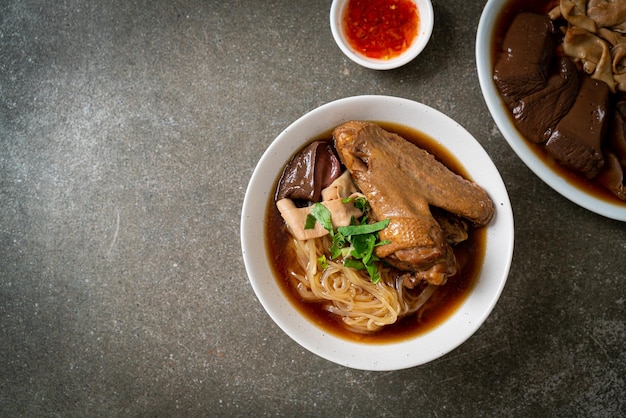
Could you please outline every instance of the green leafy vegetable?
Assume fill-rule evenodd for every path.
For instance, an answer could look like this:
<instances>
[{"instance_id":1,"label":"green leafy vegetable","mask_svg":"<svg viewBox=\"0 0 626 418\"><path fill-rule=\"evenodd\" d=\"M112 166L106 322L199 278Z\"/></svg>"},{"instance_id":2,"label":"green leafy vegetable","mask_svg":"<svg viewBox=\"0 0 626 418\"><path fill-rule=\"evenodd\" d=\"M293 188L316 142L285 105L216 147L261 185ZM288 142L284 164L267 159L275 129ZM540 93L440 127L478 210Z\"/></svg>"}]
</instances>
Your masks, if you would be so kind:
<instances>
[{"instance_id":1,"label":"green leafy vegetable","mask_svg":"<svg viewBox=\"0 0 626 418\"><path fill-rule=\"evenodd\" d=\"M323 204L317 203L312 207L311 214L306 217L305 229L314 228L315 222L319 222L329 233L332 239L330 251L330 258L335 259L340 256L344 256L344 266L358 270L367 270L372 282L377 283L381 278L376 266L375 262L380 260L374 254L375 246L389 244L388 240L380 241L377 233L387 227L389 223L389 219L369 224L366 216L362 216L360 224L353 218L349 226L339 227L336 232L333 230L330 211ZM369 209L369 205L365 198L359 197L354 199L354 204L366 213ZM317 260L324 269L328 267L328 263L324 255ZM344 204L353 199L343 199Z\"/></svg>"},{"instance_id":2,"label":"green leafy vegetable","mask_svg":"<svg viewBox=\"0 0 626 418\"><path fill-rule=\"evenodd\" d=\"M305 229L312 229L315 225L314 221L310 226L311 217L321 224L328 231L332 237L334 234L331 218L331 212L323 204L319 203L315 203L311 210L311 213L307 217L305 225Z\"/></svg>"},{"instance_id":3,"label":"green leafy vegetable","mask_svg":"<svg viewBox=\"0 0 626 418\"><path fill-rule=\"evenodd\" d=\"M346 244L346 237L341 234L334 234L332 238L332 244L330 250L331 255L331 259L335 259L341 255L342 255L342 249Z\"/></svg>"},{"instance_id":4,"label":"green leafy vegetable","mask_svg":"<svg viewBox=\"0 0 626 418\"><path fill-rule=\"evenodd\" d=\"M315 223L317 222L316 218L312 214L308 214L306 218L304 228L305 230L312 229L315 227Z\"/></svg>"},{"instance_id":5,"label":"green leafy vegetable","mask_svg":"<svg viewBox=\"0 0 626 418\"><path fill-rule=\"evenodd\" d=\"M328 262L325 255L321 255L317 260L323 270L327 269L329 267Z\"/></svg>"},{"instance_id":6,"label":"green leafy vegetable","mask_svg":"<svg viewBox=\"0 0 626 418\"><path fill-rule=\"evenodd\" d=\"M355 235L368 234L379 231L387 227L390 221L389 219L388 219L371 224L365 224L345 226L338 228L338 232L346 236L351 236Z\"/></svg>"},{"instance_id":7,"label":"green leafy vegetable","mask_svg":"<svg viewBox=\"0 0 626 418\"><path fill-rule=\"evenodd\" d=\"M352 258L346 258L344 261L344 266L355 269L356 270L366 270L366 268L364 264L361 260L359 260Z\"/></svg>"},{"instance_id":8,"label":"green leafy vegetable","mask_svg":"<svg viewBox=\"0 0 626 418\"><path fill-rule=\"evenodd\" d=\"M370 207L368 202L366 198L363 196L359 196L353 198L349 197L342 200L343 204L344 203L354 202L354 206L358 209L359 209L364 213L370 212L369 211Z\"/></svg>"}]
</instances>

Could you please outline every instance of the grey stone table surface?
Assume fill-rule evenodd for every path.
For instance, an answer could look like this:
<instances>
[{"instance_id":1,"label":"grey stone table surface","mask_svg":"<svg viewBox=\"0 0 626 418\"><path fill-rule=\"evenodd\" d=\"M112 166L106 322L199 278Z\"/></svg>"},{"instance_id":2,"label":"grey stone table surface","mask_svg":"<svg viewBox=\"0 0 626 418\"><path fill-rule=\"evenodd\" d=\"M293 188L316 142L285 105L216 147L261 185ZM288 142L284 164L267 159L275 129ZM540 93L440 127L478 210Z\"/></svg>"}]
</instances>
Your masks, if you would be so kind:
<instances>
[{"instance_id":1,"label":"grey stone table surface","mask_svg":"<svg viewBox=\"0 0 626 418\"><path fill-rule=\"evenodd\" d=\"M553 191L524 166L504 140L490 116L480 92L474 57L475 33L485 1L433 0L436 24L432 40L419 58L398 70L379 72L361 68L344 57L333 41L328 23L330 1L140 0L4 0L0 2L0 416L400 416L623 416L626 411L626 226L576 206ZM508 283L492 314L475 335L452 352L429 364L396 372L369 372L344 368L309 353L283 333L266 314L248 282L241 255L239 227L244 191L257 161L274 138L295 119L325 102L359 94L386 94L419 101L446 113L473 134L494 160L509 191L515 218L515 250Z\"/></svg>"}]
</instances>

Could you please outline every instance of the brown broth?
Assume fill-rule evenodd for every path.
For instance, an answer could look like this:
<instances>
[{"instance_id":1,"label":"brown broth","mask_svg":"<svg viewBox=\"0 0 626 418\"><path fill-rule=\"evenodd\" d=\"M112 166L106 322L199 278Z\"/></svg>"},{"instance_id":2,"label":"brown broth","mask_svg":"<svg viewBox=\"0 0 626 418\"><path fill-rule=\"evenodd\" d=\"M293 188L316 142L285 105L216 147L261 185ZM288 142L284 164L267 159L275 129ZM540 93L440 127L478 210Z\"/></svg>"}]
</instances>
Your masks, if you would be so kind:
<instances>
[{"instance_id":1,"label":"brown broth","mask_svg":"<svg viewBox=\"0 0 626 418\"><path fill-rule=\"evenodd\" d=\"M531 144L530 148L537 157L556 174L573 186L598 199L609 203L618 205L626 208L626 201L621 200L609 190L601 185L597 181L587 179L579 175L572 171L568 170L561 165L542 147L535 144Z\"/></svg>"},{"instance_id":2,"label":"brown broth","mask_svg":"<svg viewBox=\"0 0 626 418\"><path fill-rule=\"evenodd\" d=\"M395 324L387 326L378 332L366 335L355 333L345 328L339 317L322 309L320 303L304 302L291 284L289 272L298 267L295 262L295 257L288 244L290 236L271 195L266 208L266 244L275 276L284 294L298 311L309 320L330 334L349 340L373 344L404 340L426 332L437 326L454 313L465 299L473 287L480 272L486 247L486 228L471 229L468 240L454 247L458 264L459 272L451 278L433 294L427 304L415 314L401 319ZM454 172L468 178L467 174L458 160L446 149L424 134L401 125L378 122L385 129L400 135L433 154ZM330 132L314 140L325 139L330 140Z\"/></svg>"},{"instance_id":3,"label":"brown broth","mask_svg":"<svg viewBox=\"0 0 626 418\"><path fill-rule=\"evenodd\" d=\"M547 152L543 146L527 141L530 149L540 160L556 174L573 186L582 191L600 200L610 203L626 207L626 202L620 199L607 189L595 181L584 178L576 173L565 168L561 165ZM492 43L492 61L495 65L497 55L501 48L506 33L515 15L521 12L547 13L558 5L558 1L552 0L548 2L540 0L510 0L497 20ZM502 104L511 123L515 128L514 118L510 111L504 103Z\"/></svg>"}]
</instances>

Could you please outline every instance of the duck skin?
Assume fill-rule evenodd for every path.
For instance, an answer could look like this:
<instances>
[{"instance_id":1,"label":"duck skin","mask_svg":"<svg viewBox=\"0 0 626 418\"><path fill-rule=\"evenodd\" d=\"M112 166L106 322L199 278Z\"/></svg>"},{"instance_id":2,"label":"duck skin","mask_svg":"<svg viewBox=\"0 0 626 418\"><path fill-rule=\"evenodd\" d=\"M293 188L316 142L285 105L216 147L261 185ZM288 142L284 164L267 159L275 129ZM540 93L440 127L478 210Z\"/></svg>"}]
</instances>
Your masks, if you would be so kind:
<instances>
[{"instance_id":1,"label":"duck skin","mask_svg":"<svg viewBox=\"0 0 626 418\"><path fill-rule=\"evenodd\" d=\"M467 219L478 226L486 225L494 214L494 206L486 192L475 184L454 173L428 153L400 136L386 131L374 123L358 121L351 121L337 127L333 133L336 149L340 158L369 202L374 216L377 220L390 219L390 225L379 233L381 240L389 239L391 243L376 248L376 254L397 268L412 273L405 276L404 285L412 288L423 280L436 285L442 284L456 273L457 267L453 251L446 239L446 234L431 213L430 204Z\"/></svg>"}]
</instances>

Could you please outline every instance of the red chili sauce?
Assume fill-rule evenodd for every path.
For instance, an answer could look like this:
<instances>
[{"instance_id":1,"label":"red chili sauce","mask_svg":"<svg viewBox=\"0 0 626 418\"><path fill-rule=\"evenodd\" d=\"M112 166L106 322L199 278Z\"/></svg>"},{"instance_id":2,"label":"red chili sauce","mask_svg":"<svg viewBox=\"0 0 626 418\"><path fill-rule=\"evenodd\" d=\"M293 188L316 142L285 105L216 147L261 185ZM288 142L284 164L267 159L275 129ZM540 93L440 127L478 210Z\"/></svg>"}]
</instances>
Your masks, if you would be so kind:
<instances>
[{"instance_id":1,"label":"red chili sauce","mask_svg":"<svg viewBox=\"0 0 626 418\"><path fill-rule=\"evenodd\" d=\"M418 11L414 2L410 0L349 0L343 18L346 36L351 46L360 53L368 57L385 60L398 56L410 47L416 37L420 19Z\"/></svg>"}]
</instances>

